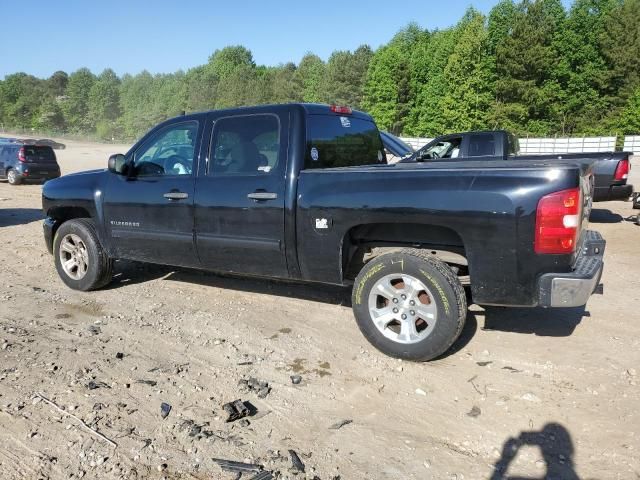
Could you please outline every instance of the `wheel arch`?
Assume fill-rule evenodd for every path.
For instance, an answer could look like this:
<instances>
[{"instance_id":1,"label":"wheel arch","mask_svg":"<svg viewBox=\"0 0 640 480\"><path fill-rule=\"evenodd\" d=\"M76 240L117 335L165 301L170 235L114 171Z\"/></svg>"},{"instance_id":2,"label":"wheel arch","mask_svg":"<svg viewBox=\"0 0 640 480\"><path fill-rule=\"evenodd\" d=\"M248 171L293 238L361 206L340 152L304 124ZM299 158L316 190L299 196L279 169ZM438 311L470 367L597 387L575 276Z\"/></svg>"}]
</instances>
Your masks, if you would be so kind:
<instances>
[{"instance_id":1,"label":"wheel arch","mask_svg":"<svg viewBox=\"0 0 640 480\"><path fill-rule=\"evenodd\" d=\"M79 218L86 218L93 219L92 215L86 208L78 206L54 206L49 208L46 212L47 217L53 221L50 224L51 232L49 236L45 237L49 251L52 252L53 248L53 242L57 231L60 226L67 221Z\"/></svg>"},{"instance_id":2,"label":"wheel arch","mask_svg":"<svg viewBox=\"0 0 640 480\"><path fill-rule=\"evenodd\" d=\"M452 228L437 225L413 223L373 223L357 225L351 228L345 233L341 243L341 261L343 281L347 282L352 281L367 262L380 255L409 247L428 252L436 258L451 266L455 266L463 277L461 282L468 283L468 268L467 253L462 236Z\"/></svg>"}]
</instances>

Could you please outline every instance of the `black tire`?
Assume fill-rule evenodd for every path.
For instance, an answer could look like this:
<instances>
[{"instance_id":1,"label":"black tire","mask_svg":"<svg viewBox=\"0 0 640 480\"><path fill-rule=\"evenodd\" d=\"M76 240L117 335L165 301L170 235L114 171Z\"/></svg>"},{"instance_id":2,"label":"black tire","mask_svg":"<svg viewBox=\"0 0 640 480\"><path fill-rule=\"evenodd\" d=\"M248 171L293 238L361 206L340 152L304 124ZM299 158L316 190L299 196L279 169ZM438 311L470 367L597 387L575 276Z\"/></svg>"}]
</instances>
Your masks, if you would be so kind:
<instances>
[{"instance_id":1,"label":"black tire","mask_svg":"<svg viewBox=\"0 0 640 480\"><path fill-rule=\"evenodd\" d=\"M19 185L21 182L21 178L17 176L17 175L14 169L9 169L7 172L7 179L9 184L14 185Z\"/></svg>"},{"instance_id":2,"label":"black tire","mask_svg":"<svg viewBox=\"0 0 640 480\"><path fill-rule=\"evenodd\" d=\"M352 306L357 323L363 334L374 347L389 356L414 361L426 361L434 359L447 351L459 336L466 320L467 306L465 291L452 269L429 254L415 249L407 249L382 255L368 262L360 272L355 281L352 294ZM375 325L369 307L369 299L373 288L387 276L407 274L419 281L431 292L430 297L426 290L428 304L435 303L437 318L430 332L426 337L412 343L402 343L389 338ZM418 327L428 323L418 318ZM382 308L395 306L389 303Z\"/></svg>"},{"instance_id":3,"label":"black tire","mask_svg":"<svg viewBox=\"0 0 640 480\"><path fill-rule=\"evenodd\" d=\"M53 245L53 252L56 269L60 277L67 286L75 290L86 291L98 289L109 283L112 279L113 262L102 247L93 221L85 218L80 218L67 221L60 226L56 232ZM60 253L60 246L63 240L68 235L74 235L80 238L86 247L88 263L85 275L79 279L72 278L63 268Z\"/></svg>"}]
</instances>

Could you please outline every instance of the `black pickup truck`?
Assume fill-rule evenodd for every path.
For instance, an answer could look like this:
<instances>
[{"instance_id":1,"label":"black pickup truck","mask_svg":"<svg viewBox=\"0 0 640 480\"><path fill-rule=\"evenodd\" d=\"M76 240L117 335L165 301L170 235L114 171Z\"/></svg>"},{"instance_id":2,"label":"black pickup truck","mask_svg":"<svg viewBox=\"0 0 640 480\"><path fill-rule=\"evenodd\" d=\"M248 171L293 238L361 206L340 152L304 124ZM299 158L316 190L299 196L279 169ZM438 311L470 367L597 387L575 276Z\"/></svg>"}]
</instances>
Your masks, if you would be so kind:
<instances>
[{"instance_id":1,"label":"black pickup truck","mask_svg":"<svg viewBox=\"0 0 640 480\"><path fill-rule=\"evenodd\" d=\"M496 130L494 131L480 131L457 133L445 135L436 138L420 149L412 156L402 161L424 161L461 159L492 160L496 159L530 161L539 162L543 160L552 161L575 162L585 165L592 165L594 180L593 201L628 200L633 191L633 186L626 183L630 169L630 160L631 152L571 153L540 155L520 155L519 150L519 142L516 136L507 131Z\"/></svg>"},{"instance_id":2,"label":"black pickup truck","mask_svg":"<svg viewBox=\"0 0 640 480\"><path fill-rule=\"evenodd\" d=\"M159 124L124 154L110 156L107 169L68 175L46 183L43 189L44 235L59 275L71 289L95 290L111 281L113 259L126 259L246 275L352 286L352 306L360 330L373 345L389 355L412 360L429 360L445 352L461 333L467 311L466 285L475 303L510 306L568 307L584 305L598 284L602 271L605 242L597 232L586 230L591 195L588 170L573 164L550 165L516 161L386 164L380 134L370 116L341 106L295 104L244 108L184 115Z\"/></svg>"}]
</instances>

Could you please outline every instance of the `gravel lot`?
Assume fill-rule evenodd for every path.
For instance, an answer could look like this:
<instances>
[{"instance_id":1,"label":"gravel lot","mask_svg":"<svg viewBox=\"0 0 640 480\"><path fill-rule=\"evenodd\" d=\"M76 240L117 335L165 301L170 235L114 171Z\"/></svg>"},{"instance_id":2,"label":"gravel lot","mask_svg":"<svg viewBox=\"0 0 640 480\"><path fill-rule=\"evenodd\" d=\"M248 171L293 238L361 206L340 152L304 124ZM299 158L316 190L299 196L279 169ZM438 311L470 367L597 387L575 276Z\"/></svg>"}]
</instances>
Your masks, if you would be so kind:
<instances>
[{"instance_id":1,"label":"gravel lot","mask_svg":"<svg viewBox=\"0 0 640 480\"><path fill-rule=\"evenodd\" d=\"M607 238L604 295L593 296L586 308L554 311L471 307L463 335L450 352L435 362L415 364L393 360L372 349L357 329L349 305L349 292L343 289L233 278L118 261L114 284L99 292L85 293L68 290L58 278L42 239L39 184L14 187L0 183L0 464L1 479L44 478L235 478L234 474L222 472L213 457L258 463L288 479L495 479L500 478L625 479L640 478L640 338L639 288L640 228L626 218L635 213L628 202L597 203L591 224ZM64 173L105 166L108 155L127 148L66 141L67 149L57 152ZM255 409L248 421L227 423L222 404L237 399L249 401ZM251 377L268 382L270 390L266 396L237 383ZM306 467L304 474L293 469L289 450L295 450ZM173 407L165 419L160 415L163 401ZM631 173L640 187L640 165ZM301 384L293 385L291 375L301 375Z\"/></svg>"}]
</instances>

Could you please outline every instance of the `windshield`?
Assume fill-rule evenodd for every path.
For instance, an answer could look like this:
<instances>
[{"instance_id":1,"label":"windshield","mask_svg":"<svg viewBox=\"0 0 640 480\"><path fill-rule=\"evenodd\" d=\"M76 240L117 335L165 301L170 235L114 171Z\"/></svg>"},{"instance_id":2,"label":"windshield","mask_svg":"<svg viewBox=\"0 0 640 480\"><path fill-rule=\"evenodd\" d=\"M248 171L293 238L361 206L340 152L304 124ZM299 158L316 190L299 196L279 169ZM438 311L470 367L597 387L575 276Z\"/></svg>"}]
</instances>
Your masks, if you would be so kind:
<instances>
[{"instance_id":1,"label":"windshield","mask_svg":"<svg viewBox=\"0 0 640 480\"><path fill-rule=\"evenodd\" d=\"M307 140L305 162L305 169L357 166L380 164L385 164L386 160L383 147L377 127L373 121L349 116L332 115L309 115L307 122Z\"/></svg>"},{"instance_id":2,"label":"windshield","mask_svg":"<svg viewBox=\"0 0 640 480\"><path fill-rule=\"evenodd\" d=\"M459 158L462 139L461 137L452 137L446 139L438 140L431 143L421 149L418 153L418 158L423 160L445 158Z\"/></svg>"}]
</instances>

